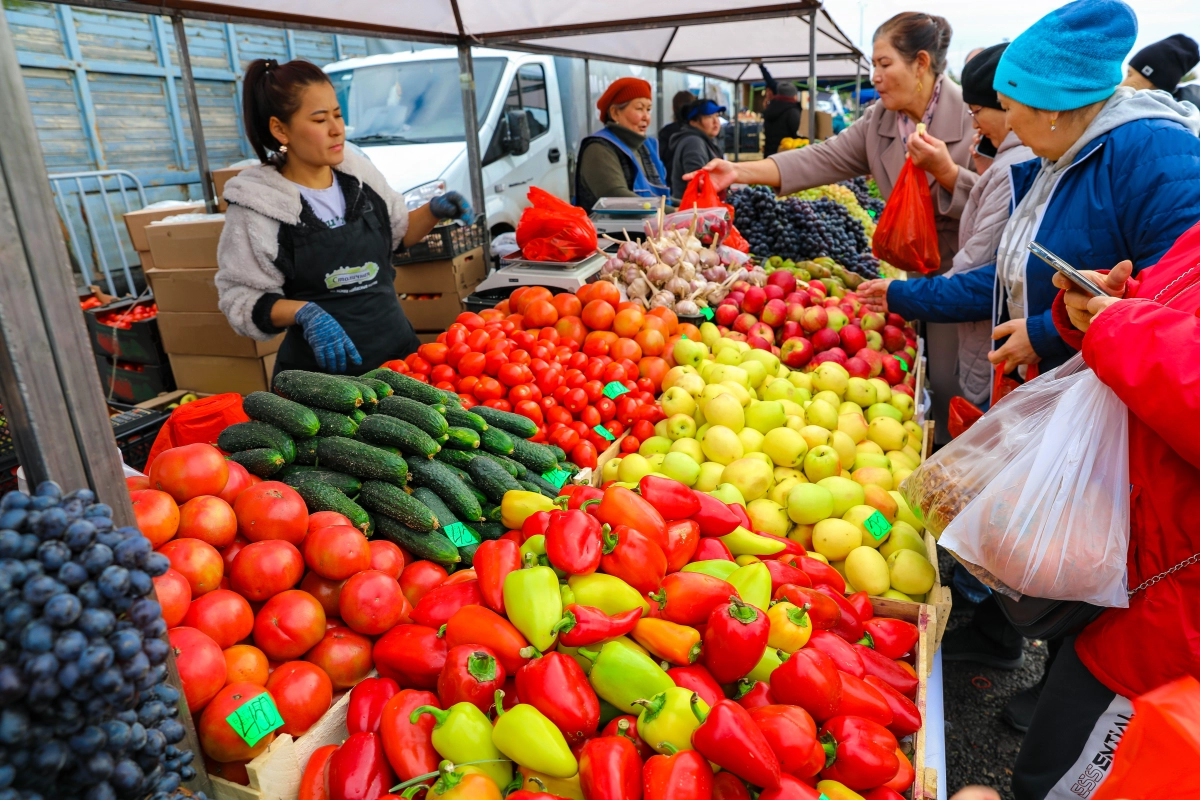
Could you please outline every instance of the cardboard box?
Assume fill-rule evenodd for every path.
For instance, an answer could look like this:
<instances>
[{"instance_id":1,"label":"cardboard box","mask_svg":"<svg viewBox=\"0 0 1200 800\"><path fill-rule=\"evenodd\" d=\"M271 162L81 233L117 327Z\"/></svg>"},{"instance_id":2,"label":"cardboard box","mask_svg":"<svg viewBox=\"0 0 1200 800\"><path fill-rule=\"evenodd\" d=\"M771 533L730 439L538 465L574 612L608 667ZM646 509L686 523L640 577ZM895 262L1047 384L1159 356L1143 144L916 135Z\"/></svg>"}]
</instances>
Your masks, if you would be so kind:
<instances>
[{"instance_id":1,"label":"cardboard box","mask_svg":"<svg viewBox=\"0 0 1200 800\"><path fill-rule=\"evenodd\" d=\"M151 206L140 210L127 213L123 216L128 233L135 250L140 251L146 251L150 249L144 229L151 223L174 215L186 213L203 213L205 209L204 202L193 202L182 205L176 205L164 207L157 207Z\"/></svg>"},{"instance_id":2,"label":"cardboard box","mask_svg":"<svg viewBox=\"0 0 1200 800\"><path fill-rule=\"evenodd\" d=\"M219 313L218 302L218 294L215 282L216 269L188 269L174 270L150 269L145 271L145 275L153 291L160 312L200 312Z\"/></svg>"},{"instance_id":3,"label":"cardboard box","mask_svg":"<svg viewBox=\"0 0 1200 800\"><path fill-rule=\"evenodd\" d=\"M401 298L400 305L415 331L444 331L464 309L462 303L456 293L433 295L430 299L407 299Z\"/></svg>"},{"instance_id":4,"label":"cardboard box","mask_svg":"<svg viewBox=\"0 0 1200 800\"><path fill-rule=\"evenodd\" d=\"M833 136L832 116L826 112L818 111L816 114L816 139L822 140L827 139ZM801 122L799 130L799 137L812 139L813 137L808 133L809 117L807 109L801 111Z\"/></svg>"},{"instance_id":5,"label":"cardboard box","mask_svg":"<svg viewBox=\"0 0 1200 800\"><path fill-rule=\"evenodd\" d=\"M454 294L461 298L470 294L486 275L486 266L481 247L450 259L396 265L395 287L398 294ZM421 328L414 321L414 327Z\"/></svg>"},{"instance_id":6,"label":"cardboard box","mask_svg":"<svg viewBox=\"0 0 1200 800\"><path fill-rule=\"evenodd\" d=\"M144 273L155 268L153 257L149 250L139 250L137 253L141 267Z\"/></svg>"},{"instance_id":7,"label":"cardboard box","mask_svg":"<svg viewBox=\"0 0 1200 800\"><path fill-rule=\"evenodd\" d=\"M157 318L164 348L168 354L225 356L240 358L258 358L277 352L284 336L283 332L266 343L240 336L235 332L221 313L198 312L160 312ZM201 388L194 385L185 388Z\"/></svg>"},{"instance_id":8,"label":"cardboard box","mask_svg":"<svg viewBox=\"0 0 1200 800\"><path fill-rule=\"evenodd\" d=\"M170 362L177 386L196 392L215 394L229 392L236 392L244 395L256 391L269 391L276 354L272 353L262 358L245 358L203 355L170 354Z\"/></svg>"},{"instance_id":9,"label":"cardboard box","mask_svg":"<svg viewBox=\"0 0 1200 800\"><path fill-rule=\"evenodd\" d=\"M423 344L436 342L437 337L442 332L434 332L418 332L417 337L420 343Z\"/></svg>"},{"instance_id":10,"label":"cardboard box","mask_svg":"<svg viewBox=\"0 0 1200 800\"><path fill-rule=\"evenodd\" d=\"M217 247L224 224L224 217L201 220L150 225L145 232L156 269L211 269L217 267Z\"/></svg>"},{"instance_id":11,"label":"cardboard box","mask_svg":"<svg viewBox=\"0 0 1200 800\"><path fill-rule=\"evenodd\" d=\"M222 196L225 185L230 179L238 174L242 170L255 165L244 165L246 166L232 167L217 169L212 171L212 178L216 197L218 201L218 210L223 213L227 208L227 204Z\"/></svg>"}]
</instances>

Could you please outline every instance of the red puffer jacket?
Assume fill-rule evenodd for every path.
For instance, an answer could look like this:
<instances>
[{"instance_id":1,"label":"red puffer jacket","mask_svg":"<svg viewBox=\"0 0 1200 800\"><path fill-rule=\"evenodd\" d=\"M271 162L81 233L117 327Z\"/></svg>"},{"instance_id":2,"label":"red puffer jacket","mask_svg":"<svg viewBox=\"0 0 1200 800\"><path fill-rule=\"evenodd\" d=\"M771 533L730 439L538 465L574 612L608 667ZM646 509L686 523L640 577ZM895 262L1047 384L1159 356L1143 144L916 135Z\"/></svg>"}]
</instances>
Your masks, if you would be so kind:
<instances>
[{"instance_id":1,"label":"red puffer jacket","mask_svg":"<svg viewBox=\"0 0 1200 800\"><path fill-rule=\"evenodd\" d=\"M1186 674L1200 677L1200 522L1200 224L1184 233L1160 260L1127 284L1126 301L1113 304L1094 319L1085 337L1070 325L1061 292L1053 308L1054 323L1067 343L1082 350L1086 362L1129 408L1129 464L1131 487L1131 538L1128 560L1130 590L1183 563L1188 565L1135 593L1128 609L1109 609L1086 628L1076 641L1076 651L1087 668L1108 688L1127 697L1139 695Z\"/></svg>"}]
</instances>

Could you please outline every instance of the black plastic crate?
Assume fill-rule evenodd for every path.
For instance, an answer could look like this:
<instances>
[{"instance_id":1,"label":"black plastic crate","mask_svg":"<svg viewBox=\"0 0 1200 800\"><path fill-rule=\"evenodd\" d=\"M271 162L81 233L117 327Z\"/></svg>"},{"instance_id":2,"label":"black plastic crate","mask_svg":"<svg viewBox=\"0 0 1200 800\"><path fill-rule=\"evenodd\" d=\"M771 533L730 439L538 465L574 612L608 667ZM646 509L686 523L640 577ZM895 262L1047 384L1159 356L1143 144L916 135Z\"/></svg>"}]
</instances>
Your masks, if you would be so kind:
<instances>
[{"instance_id":1,"label":"black plastic crate","mask_svg":"<svg viewBox=\"0 0 1200 800\"><path fill-rule=\"evenodd\" d=\"M18 489L18 481L16 472L19 467L15 454L11 454L0 457L0 496Z\"/></svg>"},{"instance_id":2,"label":"black plastic crate","mask_svg":"<svg viewBox=\"0 0 1200 800\"><path fill-rule=\"evenodd\" d=\"M108 399L130 404L140 403L154 398L165 392L174 391L175 384L169 364L165 363L159 365L141 364L115 360L109 357L97 354L96 359L102 390Z\"/></svg>"},{"instance_id":3,"label":"black plastic crate","mask_svg":"<svg viewBox=\"0 0 1200 800\"><path fill-rule=\"evenodd\" d=\"M15 445L11 434L6 416L2 404L0 404L0 464L7 458L15 456Z\"/></svg>"},{"instance_id":4,"label":"black plastic crate","mask_svg":"<svg viewBox=\"0 0 1200 800\"><path fill-rule=\"evenodd\" d=\"M158 410L133 408L109 419L125 464L144 473L148 456L160 430L171 414Z\"/></svg>"},{"instance_id":5,"label":"black plastic crate","mask_svg":"<svg viewBox=\"0 0 1200 800\"><path fill-rule=\"evenodd\" d=\"M487 243L486 221L481 216L471 225L450 224L437 227L421 241L394 257L393 264L398 265L430 260L449 259L483 246Z\"/></svg>"},{"instance_id":6,"label":"black plastic crate","mask_svg":"<svg viewBox=\"0 0 1200 800\"><path fill-rule=\"evenodd\" d=\"M132 300L125 300L94 309L88 309L84 313L94 353L134 363L156 365L168 363L161 342L157 318L132 322L129 330L102 324L98 321L98 316L111 311L123 311L131 309L136 303ZM143 305L153 300L142 300Z\"/></svg>"}]
</instances>

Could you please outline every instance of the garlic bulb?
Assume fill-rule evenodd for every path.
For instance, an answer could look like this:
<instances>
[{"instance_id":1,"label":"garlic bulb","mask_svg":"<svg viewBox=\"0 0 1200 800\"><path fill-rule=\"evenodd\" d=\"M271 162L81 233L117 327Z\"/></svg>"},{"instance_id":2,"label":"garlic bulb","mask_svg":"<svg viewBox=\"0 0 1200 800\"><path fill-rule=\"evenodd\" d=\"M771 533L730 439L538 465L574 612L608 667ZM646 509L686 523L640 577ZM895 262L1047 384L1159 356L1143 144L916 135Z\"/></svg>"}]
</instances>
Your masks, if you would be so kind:
<instances>
[{"instance_id":1,"label":"garlic bulb","mask_svg":"<svg viewBox=\"0 0 1200 800\"><path fill-rule=\"evenodd\" d=\"M661 251L660 258L663 263L672 266L676 266L683 257L683 250L675 246L669 246Z\"/></svg>"},{"instance_id":2,"label":"garlic bulb","mask_svg":"<svg viewBox=\"0 0 1200 800\"><path fill-rule=\"evenodd\" d=\"M715 266L704 270L702 274L706 280L718 282L724 281L728 276L728 272L724 266Z\"/></svg>"},{"instance_id":3,"label":"garlic bulb","mask_svg":"<svg viewBox=\"0 0 1200 800\"><path fill-rule=\"evenodd\" d=\"M696 277L696 268L694 265L682 260L676 268L676 274L685 280L690 281Z\"/></svg>"},{"instance_id":4,"label":"garlic bulb","mask_svg":"<svg viewBox=\"0 0 1200 800\"><path fill-rule=\"evenodd\" d=\"M630 299L643 298L651 294L653 290L651 286L647 280L639 275L634 281L627 281L627 293Z\"/></svg>"},{"instance_id":5,"label":"garlic bulb","mask_svg":"<svg viewBox=\"0 0 1200 800\"><path fill-rule=\"evenodd\" d=\"M600 273L603 277L620 271L624 267L624 262L618 258L614 257L605 261L601 268Z\"/></svg>"},{"instance_id":6,"label":"garlic bulb","mask_svg":"<svg viewBox=\"0 0 1200 800\"><path fill-rule=\"evenodd\" d=\"M763 287L766 283L767 276L764 270L759 269L755 269L746 273L742 278L753 286Z\"/></svg>"},{"instance_id":7,"label":"garlic bulb","mask_svg":"<svg viewBox=\"0 0 1200 800\"><path fill-rule=\"evenodd\" d=\"M673 277L674 272L667 264L655 263L646 271L646 277L653 285L660 286Z\"/></svg>"},{"instance_id":8,"label":"garlic bulb","mask_svg":"<svg viewBox=\"0 0 1200 800\"><path fill-rule=\"evenodd\" d=\"M698 305L692 300L688 299L684 299L677 302L674 309L677 315L682 316L688 316L692 317L701 315Z\"/></svg>"},{"instance_id":9,"label":"garlic bulb","mask_svg":"<svg viewBox=\"0 0 1200 800\"><path fill-rule=\"evenodd\" d=\"M706 268L720 266L721 264L720 257L713 251L709 249L705 249L700 251L699 250L700 265Z\"/></svg>"},{"instance_id":10,"label":"garlic bulb","mask_svg":"<svg viewBox=\"0 0 1200 800\"><path fill-rule=\"evenodd\" d=\"M690 289L689 282L679 277L672 277L664 284L664 290L671 292L675 297L680 297L686 294Z\"/></svg>"},{"instance_id":11,"label":"garlic bulb","mask_svg":"<svg viewBox=\"0 0 1200 800\"><path fill-rule=\"evenodd\" d=\"M727 297L729 291L723 284L710 284L710 288L706 295L706 298L710 306L714 306L718 304Z\"/></svg>"},{"instance_id":12,"label":"garlic bulb","mask_svg":"<svg viewBox=\"0 0 1200 800\"><path fill-rule=\"evenodd\" d=\"M670 309L674 308L675 304L675 297L671 292L665 291L661 291L653 295L650 301L650 308L664 307Z\"/></svg>"}]
</instances>

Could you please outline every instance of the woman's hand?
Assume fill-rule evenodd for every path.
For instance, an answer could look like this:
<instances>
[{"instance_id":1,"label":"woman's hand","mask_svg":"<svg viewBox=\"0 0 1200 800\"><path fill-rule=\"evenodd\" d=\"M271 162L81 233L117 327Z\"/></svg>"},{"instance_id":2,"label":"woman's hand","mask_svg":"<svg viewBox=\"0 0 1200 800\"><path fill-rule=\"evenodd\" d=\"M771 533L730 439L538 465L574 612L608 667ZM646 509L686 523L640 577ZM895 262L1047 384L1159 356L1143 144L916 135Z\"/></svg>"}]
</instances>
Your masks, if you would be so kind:
<instances>
[{"instance_id":1,"label":"woman's hand","mask_svg":"<svg viewBox=\"0 0 1200 800\"><path fill-rule=\"evenodd\" d=\"M953 160L945 143L925 133L921 134L914 133L907 139L907 150L913 161L914 165L930 173L940 185L948 191L953 192L957 179L959 167Z\"/></svg>"},{"instance_id":2,"label":"woman's hand","mask_svg":"<svg viewBox=\"0 0 1200 800\"><path fill-rule=\"evenodd\" d=\"M683 176L683 181L690 181L701 171L708 172L713 186L718 193L724 191L737 182L737 165L725 159L712 159L699 170L688 173Z\"/></svg>"},{"instance_id":3,"label":"woman's hand","mask_svg":"<svg viewBox=\"0 0 1200 800\"><path fill-rule=\"evenodd\" d=\"M994 160L994 157L985 156L978 152L978 146L983 137L981 133L976 131L970 151L975 167L975 172L981 175L990 167Z\"/></svg>"},{"instance_id":4,"label":"woman's hand","mask_svg":"<svg viewBox=\"0 0 1200 800\"><path fill-rule=\"evenodd\" d=\"M759 184L779 188L781 181L780 171L773 158L767 158L758 161L735 164L723 159L713 159L698 170L685 174L682 179L689 182L701 171L708 172L715 191L723 192L735 183L752 185Z\"/></svg>"},{"instance_id":5,"label":"woman's hand","mask_svg":"<svg viewBox=\"0 0 1200 800\"><path fill-rule=\"evenodd\" d=\"M1008 337L1004 345L988 354L988 359L993 365L1002 364L1004 373L1010 373L1020 365L1027 365L1036 363L1042 359L1034 350L1028 337L1026 319L1018 319L1002 323L993 330L992 339L997 340Z\"/></svg>"},{"instance_id":6,"label":"woman's hand","mask_svg":"<svg viewBox=\"0 0 1200 800\"><path fill-rule=\"evenodd\" d=\"M887 299L887 290L893 279L873 279L861 283L855 291L858 298L870 311L887 314L888 310Z\"/></svg>"},{"instance_id":7,"label":"woman's hand","mask_svg":"<svg viewBox=\"0 0 1200 800\"><path fill-rule=\"evenodd\" d=\"M430 210L434 217L441 219L458 219L469 226L475 218L471 204L464 196L457 192L452 191L434 198L429 204Z\"/></svg>"},{"instance_id":8,"label":"woman's hand","mask_svg":"<svg viewBox=\"0 0 1200 800\"><path fill-rule=\"evenodd\" d=\"M295 323L301 327L304 337L310 346L319 365L322 369L332 373L345 373L350 365L361 365L362 360L353 342L338 322L316 303L310 302L302 306L295 314Z\"/></svg>"},{"instance_id":9,"label":"woman's hand","mask_svg":"<svg viewBox=\"0 0 1200 800\"><path fill-rule=\"evenodd\" d=\"M1126 260L1119 263L1107 274L1090 271L1080 272L1112 296L1108 297L1095 297L1083 290L1066 276L1056 272L1053 278L1054 286L1065 290L1064 301L1072 325L1077 329L1086 333L1095 317L1101 312L1124 296L1127 281L1132 271L1132 261Z\"/></svg>"}]
</instances>

